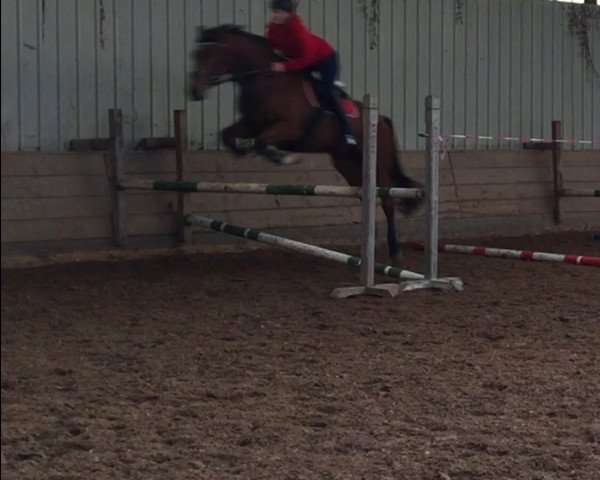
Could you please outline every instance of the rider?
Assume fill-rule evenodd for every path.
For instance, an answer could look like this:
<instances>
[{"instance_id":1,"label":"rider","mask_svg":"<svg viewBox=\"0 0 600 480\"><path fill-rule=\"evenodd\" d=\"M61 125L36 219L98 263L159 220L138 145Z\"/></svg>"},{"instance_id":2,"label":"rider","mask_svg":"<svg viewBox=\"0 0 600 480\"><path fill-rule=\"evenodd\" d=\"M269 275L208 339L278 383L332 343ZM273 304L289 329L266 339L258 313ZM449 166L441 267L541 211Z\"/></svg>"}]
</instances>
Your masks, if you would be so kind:
<instances>
[{"instance_id":1,"label":"rider","mask_svg":"<svg viewBox=\"0 0 600 480\"><path fill-rule=\"evenodd\" d=\"M305 70L319 73L325 89L325 94L344 130L345 140L348 145L358 145L351 126L342 108L338 92L334 85L338 72L338 59L334 48L326 41L310 32L296 12L296 2L292 0L271 0L271 19L267 26L267 37L274 47L289 59L282 62L274 62L270 65L272 70L278 72Z\"/></svg>"}]
</instances>

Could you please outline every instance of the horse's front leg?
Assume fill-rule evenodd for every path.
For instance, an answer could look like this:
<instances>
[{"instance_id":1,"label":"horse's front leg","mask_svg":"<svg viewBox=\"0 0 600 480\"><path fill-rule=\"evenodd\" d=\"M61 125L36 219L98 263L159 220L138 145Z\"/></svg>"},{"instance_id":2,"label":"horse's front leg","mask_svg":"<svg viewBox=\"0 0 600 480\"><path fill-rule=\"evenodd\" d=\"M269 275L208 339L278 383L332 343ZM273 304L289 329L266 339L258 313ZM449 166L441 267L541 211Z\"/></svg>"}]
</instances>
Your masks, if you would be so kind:
<instances>
[{"instance_id":1,"label":"horse's front leg","mask_svg":"<svg viewBox=\"0 0 600 480\"><path fill-rule=\"evenodd\" d=\"M274 163L286 165L299 162L299 155L284 152L276 148L290 143L295 142L301 139L303 134L302 129L286 121L280 121L267 127L257 135L256 142L256 150L265 156Z\"/></svg>"},{"instance_id":2,"label":"horse's front leg","mask_svg":"<svg viewBox=\"0 0 600 480\"><path fill-rule=\"evenodd\" d=\"M242 119L226 128L222 132L222 142L237 156L242 156L255 149L255 139L252 131L244 120Z\"/></svg>"}]
</instances>

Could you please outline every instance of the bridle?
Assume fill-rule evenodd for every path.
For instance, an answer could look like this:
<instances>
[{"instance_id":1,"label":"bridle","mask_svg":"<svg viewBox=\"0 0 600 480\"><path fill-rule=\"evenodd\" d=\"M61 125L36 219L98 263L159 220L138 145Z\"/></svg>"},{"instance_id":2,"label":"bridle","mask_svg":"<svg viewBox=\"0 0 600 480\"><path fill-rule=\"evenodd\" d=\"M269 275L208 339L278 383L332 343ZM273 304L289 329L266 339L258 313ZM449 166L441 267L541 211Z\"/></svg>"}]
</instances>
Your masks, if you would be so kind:
<instances>
[{"instance_id":1,"label":"bridle","mask_svg":"<svg viewBox=\"0 0 600 480\"><path fill-rule=\"evenodd\" d=\"M255 75L264 72L261 70L251 70L233 73L227 73L219 75L211 75L208 70L204 68L205 69L197 69L191 72L190 73L190 78L198 80L205 80L208 85L212 86L216 86L226 82L241 80L249 76ZM217 42L202 42L197 44L201 47L203 46L214 45L221 48L225 47L225 45ZM218 53L208 58L207 64L210 64L218 59Z\"/></svg>"}]
</instances>

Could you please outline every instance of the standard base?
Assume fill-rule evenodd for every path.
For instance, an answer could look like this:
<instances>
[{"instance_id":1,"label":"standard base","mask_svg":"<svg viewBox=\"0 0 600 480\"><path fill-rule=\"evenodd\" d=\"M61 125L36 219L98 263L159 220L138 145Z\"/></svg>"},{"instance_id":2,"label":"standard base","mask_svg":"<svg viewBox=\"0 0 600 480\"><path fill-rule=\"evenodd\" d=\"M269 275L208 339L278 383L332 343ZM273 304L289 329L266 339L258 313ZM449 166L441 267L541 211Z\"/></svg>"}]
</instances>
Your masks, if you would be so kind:
<instances>
[{"instance_id":1,"label":"standard base","mask_svg":"<svg viewBox=\"0 0 600 480\"><path fill-rule=\"evenodd\" d=\"M405 292L417 290L428 289L450 290L454 290L459 292L463 290L464 284L460 278L456 277L447 277L445 278L417 280L405 281L400 284L400 288Z\"/></svg>"},{"instance_id":2,"label":"standard base","mask_svg":"<svg viewBox=\"0 0 600 480\"><path fill-rule=\"evenodd\" d=\"M363 286L349 287L343 287L335 289L331 294L332 297L336 299L343 299L361 295L365 295L383 297L396 297L400 292L400 284L379 284L368 287Z\"/></svg>"}]
</instances>

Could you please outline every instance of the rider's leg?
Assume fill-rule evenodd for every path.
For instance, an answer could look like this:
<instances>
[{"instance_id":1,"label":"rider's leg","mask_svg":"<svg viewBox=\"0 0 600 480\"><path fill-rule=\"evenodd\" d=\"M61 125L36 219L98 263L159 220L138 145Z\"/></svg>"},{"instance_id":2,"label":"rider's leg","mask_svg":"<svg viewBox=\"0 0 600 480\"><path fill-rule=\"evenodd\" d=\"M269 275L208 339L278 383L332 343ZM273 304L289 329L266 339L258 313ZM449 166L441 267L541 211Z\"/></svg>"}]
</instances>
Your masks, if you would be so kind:
<instances>
[{"instance_id":1,"label":"rider's leg","mask_svg":"<svg viewBox=\"0 0 600 480\"><path fill-rule=\"evenodd\" d=\"M325 92L337 118L340 122L344 131L345 140L348 145L358 145L351 125L343 109L338 91L334 84L337 77L338 69L338 63L337 54L333 54L316 66L317 71L319 72L322 80Z\"/></svg>"}]
</instances>

